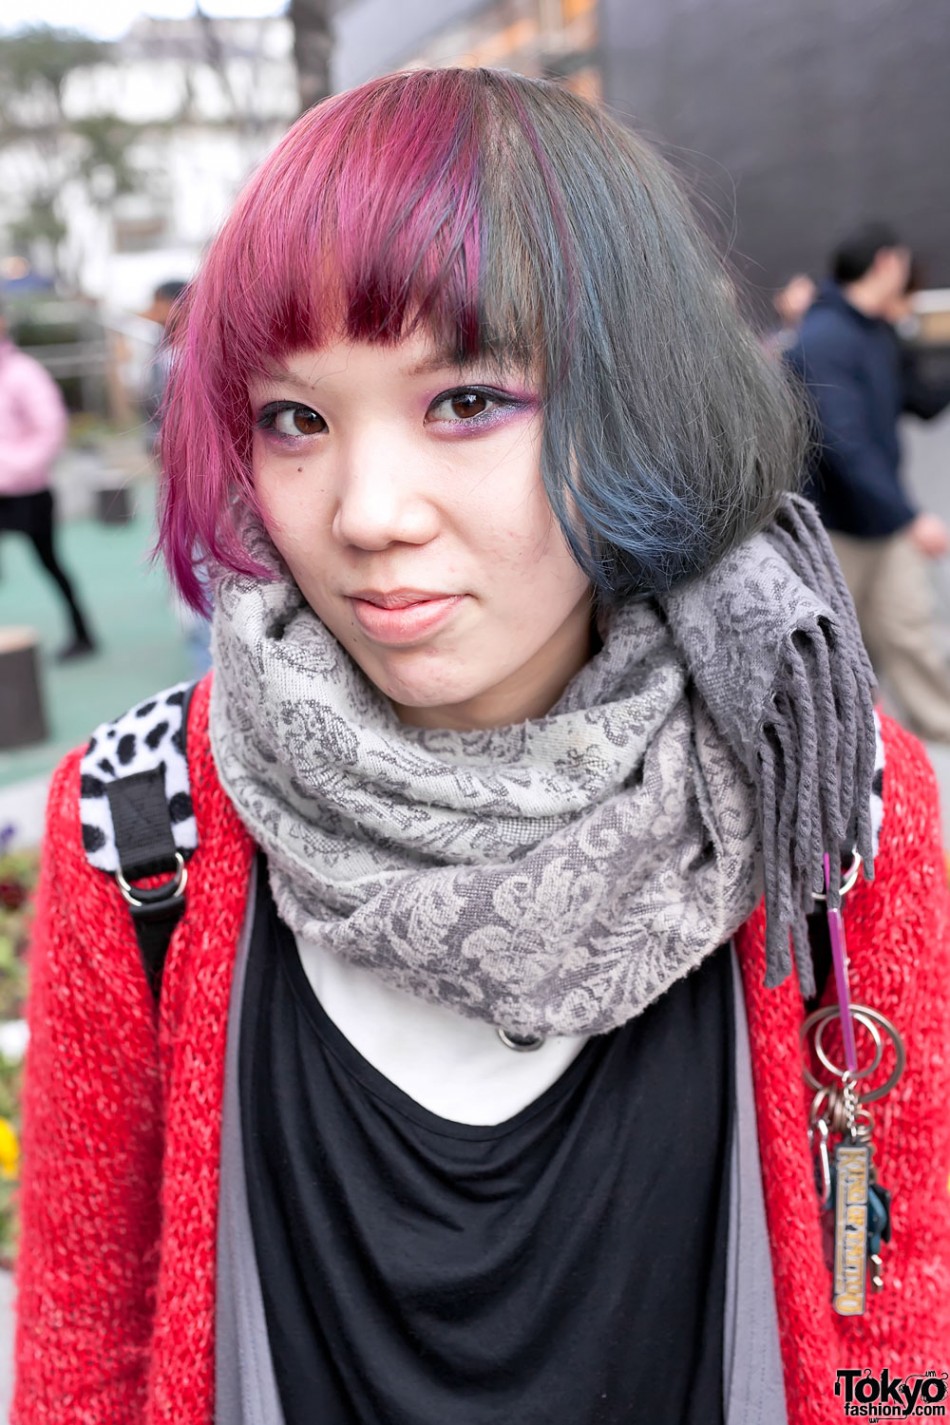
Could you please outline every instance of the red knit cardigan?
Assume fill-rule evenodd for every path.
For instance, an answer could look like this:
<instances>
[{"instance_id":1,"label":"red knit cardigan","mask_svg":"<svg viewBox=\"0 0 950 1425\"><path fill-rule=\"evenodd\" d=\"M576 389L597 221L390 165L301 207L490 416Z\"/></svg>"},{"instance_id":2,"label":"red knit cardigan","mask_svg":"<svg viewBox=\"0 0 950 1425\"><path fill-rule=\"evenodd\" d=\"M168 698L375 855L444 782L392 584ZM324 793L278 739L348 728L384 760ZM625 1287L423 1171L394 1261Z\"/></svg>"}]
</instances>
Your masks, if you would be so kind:
<instances>
[{"instance_id":1,"label":"red knit cardigan","mask_svg":"<svg viewBox=\"0 0 950 1425\"><path fill-rule=\"evenodd\" d=\"M24 1165L14 1425L213 1425L215 1259L223 1073L229 990L254 848L217 779L207 739L208 681L192 699L188 753L201 843L189 867L188 910L170 946L157 1029L127 908L111 878L88 867L79 835L78 752L63 761L52 784L32 961L31 1036L25 1087ZM847 897L846 915L855 997L893 1018L905 1036L909 1064L900 1085L875 1111L876 1160L882 1182L893 1190L894 1241L885 1256L886 1288L863 1319L837 1319L830 1307L806 1132L808 1097L801 1078L801 997L793 980L766 992L761 912L738 936L749 1022L764 1184L781 1332L790 1425L830 1425L845 1418L834 1388L838 1368L883 1368L905 1376L950 1367L950 1095L948 899L933 775L918 743L893 724L886 724L885 815L876 878Z\"/></svg>"}]
</instances>

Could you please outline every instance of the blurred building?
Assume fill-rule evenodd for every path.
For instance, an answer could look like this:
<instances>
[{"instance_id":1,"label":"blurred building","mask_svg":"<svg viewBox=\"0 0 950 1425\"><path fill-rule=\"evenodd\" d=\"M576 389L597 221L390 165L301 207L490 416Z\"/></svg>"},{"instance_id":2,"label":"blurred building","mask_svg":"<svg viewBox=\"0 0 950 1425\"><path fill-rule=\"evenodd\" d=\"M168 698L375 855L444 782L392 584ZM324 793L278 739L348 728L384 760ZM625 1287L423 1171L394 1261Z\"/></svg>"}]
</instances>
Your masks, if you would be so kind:
<instances>
[{"instance_id":1,"label":"blurred building","mask_svg":"<svg viewBox=\"0 0 950 1425\"><path fill-rule=\"evenodd\" d=\"M393 23L393 0L343 0L338 4L335 25L334 78L336 87L343 90L383 72L413 65L484 65L511 69L525 74L561 78L573 88L592 97L599 95L597 0L438 0L400 0L397 25Z\"/></svg>"},{"instance_id":2,"label":"blurred building","mask_svg":"<svg viewBox=\"0 0 950 1425\"><path fill-rule=\"evenodd\" d=\"M851 225L875 215L896 223L920 254L926 287L950 287L950 204L943 141L950 128L950 32L946 0L600 0L369 0L333 0L333 87L342 90L388 70L419 64L486 64L557 78L586 95L597 97L657 142L687 180L720 244L730 247L735 267L763 297L794 271L821 272L828 247ZM141 127L133 158L147 181L106 208L79 193L68 208L84 291L127 309L146 306L152 286L169 276L188 275L247 175L297 113L291 25L287 19L213 20L198 14L186 20L140 19L118 44L120 62L74 75L64 96L70 114L79 118L106 107ZM0 151L0 229L8 214L21 160L10 145Z\"/></svg>"},{"instance_id":3,"label":"blurred building","mask_svg":"<svg viewBox=\"0 0 950 1425\"><path fill-rule=\"evenodd\" d=\"M63 105L68 120L82 124L98 115L112 114L137 130L128 158L138 178L135 189L103 204L89 185L77 186L68 199L68 241L72 266L83 294L104 299L116 307L136 309L147 306L154 287L163 280L191 274L209 237L229 209L248 172L274 142L295 114L290 27L284 19L232 20L163 20L141 17L113 48L113 61L71 73L64 88ZM15 208L16 181L29 152L27 140L22 154L14 143L0 151L0 224Z\"/></svg>"},{"instance_id":4,"label":"blurred building","mask_svg":"<svg viewBox=\"0 0 950 1425\"><path fill-rule=\"evenodd\" d=\"M247 176L298 113L290 22L286 18L215 19L199 14L184 20L140 18L114 48L115 61L73 73L64 88L64 109L72 122L108 112L137 127L137 136L130 157L142 180L135 190L103 205L86 189L70 193L68 207L69 244L80 290L115 309L142 310L156 284L171 277L189 276ZM438 0L400 0L397 24L393 0L335 0L333 86L342 90L380 73L415 64L484 64L555 76L588 95L598 94L596 0ZM30 155L13 144L0 150L0 229L15 213L18 175Z\"/></svg>"}]
</instances>

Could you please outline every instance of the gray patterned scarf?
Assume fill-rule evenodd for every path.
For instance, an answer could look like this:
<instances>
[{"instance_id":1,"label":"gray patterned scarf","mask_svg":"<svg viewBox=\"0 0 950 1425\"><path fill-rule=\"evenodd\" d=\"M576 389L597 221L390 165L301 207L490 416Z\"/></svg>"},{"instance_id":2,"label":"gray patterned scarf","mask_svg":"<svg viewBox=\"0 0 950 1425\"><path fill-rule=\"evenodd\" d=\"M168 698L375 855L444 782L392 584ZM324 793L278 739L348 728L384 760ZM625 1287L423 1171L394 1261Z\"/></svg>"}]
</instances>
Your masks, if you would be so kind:
<instances>
[{"instance_id":1,"label":"gray patterned scarf","mask_svg":"<svg viewBox=\"0 0 950 1425\"><path fill-rule=\"evenodd\" d=\"M874 755L872 680L850 600L824 533L808 503L789 497L769 530L746 541L704 577L660 599L630 603L600 618L602 645L545 717L518 725L468 732L408 728L315 616L286 572L274 583L228 575L217 588L211 743L224 788L268 860L276 904L290 928L399 988L522 1035L602 1033L635 1016L733 934L766 893L768 981L776 984L791 971L790 933L804 991L813 984L805 918L821 879L822 851L853 846L871 863L870 794Z\"/></svg>"}]
</instances>

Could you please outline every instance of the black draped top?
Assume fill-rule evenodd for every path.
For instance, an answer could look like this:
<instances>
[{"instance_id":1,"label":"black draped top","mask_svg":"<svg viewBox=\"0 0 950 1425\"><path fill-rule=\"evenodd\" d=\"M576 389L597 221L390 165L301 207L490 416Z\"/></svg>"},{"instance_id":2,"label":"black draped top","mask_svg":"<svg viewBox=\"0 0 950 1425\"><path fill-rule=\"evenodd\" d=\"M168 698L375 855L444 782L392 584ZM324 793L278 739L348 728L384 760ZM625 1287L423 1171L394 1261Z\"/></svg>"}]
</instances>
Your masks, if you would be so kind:
<instances>
[{"instance_id":1,"label":"black draped top","mask_svg":"<svg viewBox=\"0 0 950 1425\"><path fill-rule=\"evenodd\" d=\"M734 1031L730 956L724 947L638 1018L612 1033L591 1039L560 1078L528 1107L496 1126L458 1125L424 1109L367 1062L328 1018L309 985L293 935L276 914L265 874L261 875L243 999L239 1083L249 1209L273 1363L286 1425L622 1425L722 1425L722 1376L730 1138L733 1130Z\"/></svg>"}]
</instances>

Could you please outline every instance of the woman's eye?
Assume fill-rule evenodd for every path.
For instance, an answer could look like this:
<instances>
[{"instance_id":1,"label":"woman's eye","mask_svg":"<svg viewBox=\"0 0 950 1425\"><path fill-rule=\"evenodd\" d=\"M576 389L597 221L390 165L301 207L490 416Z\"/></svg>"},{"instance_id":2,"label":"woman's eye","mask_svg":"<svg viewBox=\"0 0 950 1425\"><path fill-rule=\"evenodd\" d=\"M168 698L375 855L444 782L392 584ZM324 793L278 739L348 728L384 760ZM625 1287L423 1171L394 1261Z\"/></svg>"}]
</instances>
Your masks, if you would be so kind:
<instances>
[{"instance_id":1,"label":"woman's eye","mask_svg":"<svg viewBox=\"0 0 950 1425\"><path fill-rule=\"evenodd\" d=\"M464 421L481 416L498 407L501 403L499 399L483 391L471 389L463 389L441 396L430 408L429 419L436 421Z\"/></svg>"},{"instance_id":2,"label":"woman's eye","mask_svg":"<svg viewBox=\"0 0 950 1425\"><path fill-rule=\"evenodd\" d=\"M288 436L310 436L324 433L327 428L326 423L321 415L307 406L287 404L265 407L258 419L258 426L265 430L272 430L281 435Z\"/></svg>"}]
</instances>

